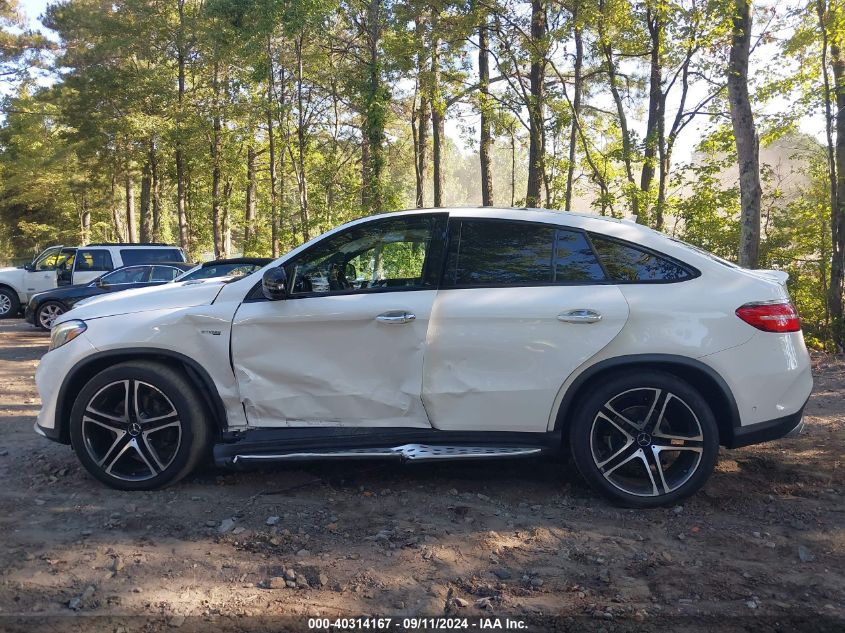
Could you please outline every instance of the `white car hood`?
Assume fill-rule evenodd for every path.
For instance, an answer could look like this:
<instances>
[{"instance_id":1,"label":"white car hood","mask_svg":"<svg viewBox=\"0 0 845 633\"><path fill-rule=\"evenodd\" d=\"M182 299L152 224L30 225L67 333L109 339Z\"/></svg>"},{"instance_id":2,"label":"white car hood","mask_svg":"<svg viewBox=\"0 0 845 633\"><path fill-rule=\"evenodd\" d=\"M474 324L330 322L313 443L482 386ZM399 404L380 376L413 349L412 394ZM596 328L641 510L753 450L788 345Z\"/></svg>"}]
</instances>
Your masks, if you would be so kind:
<instances>
[{"instance_id":1,"label":"white car hood","mask_svg":"<svg viewBox=\"0 0 845 633\"><path fill-rule=\"evenodd\" d=\"M194 284L190 282L180 283L169 283L158 286L128 290L106 294L86 301L84 305L78 306L64 314L61 321L77 319L85 320L148 311L187 308L212 303L226 283L222 281L210 283Z\"/></svg>"},{"instance_id":2,"label":"white car hood","mask_svg":"<svg viewBox=\"0 0 845 633\"><path fill-rule=\"evenodd\" d=\"M22 278L24 270L22 268L10 267L0 267L0 278L10 279L14 278L16 280Z\"/></svg>"}]
</instances>

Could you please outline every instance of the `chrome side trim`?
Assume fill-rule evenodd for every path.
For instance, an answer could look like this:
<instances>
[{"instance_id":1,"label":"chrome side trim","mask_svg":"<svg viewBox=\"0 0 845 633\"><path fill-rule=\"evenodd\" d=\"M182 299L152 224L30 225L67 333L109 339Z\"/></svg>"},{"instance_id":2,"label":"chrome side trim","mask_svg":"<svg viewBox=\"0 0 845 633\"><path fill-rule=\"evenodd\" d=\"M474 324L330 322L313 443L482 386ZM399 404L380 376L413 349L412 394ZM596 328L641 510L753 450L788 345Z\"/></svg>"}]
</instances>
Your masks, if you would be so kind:
<instances>
[{"instance_id":1,"label":"chrome side trim","mask_svg":"<svg viewBox=\"0 0 845 633\"><path fill-rule=\"evenodd\" d=\"M421 462L452 459L474 459L516 457L536 455L542 452L542 448L506 447L439 446L419 444L406 444L398 447L350 449L346 450L280 453L240 454L232 457L232 463L247 462L282 461L302 461L318 459L375 459L382 458Z\"/></svg>"}]
</instances>

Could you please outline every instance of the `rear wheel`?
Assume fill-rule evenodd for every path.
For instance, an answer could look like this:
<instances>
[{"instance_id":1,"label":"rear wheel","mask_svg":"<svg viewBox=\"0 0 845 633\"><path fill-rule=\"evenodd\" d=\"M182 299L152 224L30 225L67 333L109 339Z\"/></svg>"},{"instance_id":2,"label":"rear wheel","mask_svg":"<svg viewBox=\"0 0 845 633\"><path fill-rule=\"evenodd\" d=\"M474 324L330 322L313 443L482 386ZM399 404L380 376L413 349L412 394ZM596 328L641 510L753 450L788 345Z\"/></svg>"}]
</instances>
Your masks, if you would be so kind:
<instances>
[{"instance_id":1,"label":"rear wheel","mask_svg":"<svg viewBox=\"0 0 845 633\"><path fill-rule=\"evenodd\" d=\"M188 474L195 467L207 448L209 439L205 407L191 384L181 371L155 362L138 361L117 364L99 373L82 389L73 407L70 424L71 443L81 462L94 477L114 488L125 490L152 490L174 483Z\"/></svg>"},{"instance_id":2,"label":"rear wheel","mask_svg":"<svg viewBox=\"0 0 845 633\"><path fill-rule=\"evenodd\" d=\"M35 321L36 326L43 330L51 330L57 318L67 311L65 306L59 302L51 301L47 301L36 310Z\"/></svg>"},{"instance_id":3,"label":"rear wheel","mask_svg":"<svg viewBox=\"0 0 845 633\"><path fill-rule=\"evenodd\" d=\"M579 407L570 430L570 442L574 459L579 471L595 489L616 502L629 507L646 508L673 504L697 491L706 481L715 466L719 445L718 432L712 412L703 397L686 382L668 373L657 371L646 371L609 380L591 393Z\"/></svg>"},{"instance_id":4,"label":"rear wheel","mask_svg":"<svg viewBox=\"0 0 845 633\"><path fill-rule=\"evenodd\" d=\"M20 303L16 292L6 287L0 287L0 319L5 318L11 318L17 316L20 308Z\"/></svg>"}]
</instances>

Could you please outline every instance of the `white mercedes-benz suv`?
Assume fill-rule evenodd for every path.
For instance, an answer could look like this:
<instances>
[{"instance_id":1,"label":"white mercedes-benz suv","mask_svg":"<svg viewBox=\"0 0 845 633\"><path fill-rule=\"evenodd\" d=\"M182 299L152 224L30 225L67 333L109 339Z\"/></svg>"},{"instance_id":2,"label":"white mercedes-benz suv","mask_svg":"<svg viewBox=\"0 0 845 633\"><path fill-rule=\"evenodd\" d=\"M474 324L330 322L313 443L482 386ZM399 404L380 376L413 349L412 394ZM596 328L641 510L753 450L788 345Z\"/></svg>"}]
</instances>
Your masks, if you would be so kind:
<instances>
[{"instance_id":1,"label":"white mercedes-benz suv","mask_svg":"<svg viewBox=\"0 0 845 633\"><path fill-rule=\"evenodd\" d=\"M505 458L568 450L584 478L597 490L627 507L649 507L674 503L700 488L714 469L719 446L737 447L798 433L812 384L809 358L782 272L745 270L635 223L561 212L488 208L410 211L369 217L336 228L243 278L194 284L178 283L104 296L64 314L53 329L50 347L35 375L43 403L35 428L40 434L71 445L92 476L118 489L143 490L161 487L185 477L212 448L216 464L232 466L306 459L383 458L412 461Z\"/></svg>"}]
</instances>

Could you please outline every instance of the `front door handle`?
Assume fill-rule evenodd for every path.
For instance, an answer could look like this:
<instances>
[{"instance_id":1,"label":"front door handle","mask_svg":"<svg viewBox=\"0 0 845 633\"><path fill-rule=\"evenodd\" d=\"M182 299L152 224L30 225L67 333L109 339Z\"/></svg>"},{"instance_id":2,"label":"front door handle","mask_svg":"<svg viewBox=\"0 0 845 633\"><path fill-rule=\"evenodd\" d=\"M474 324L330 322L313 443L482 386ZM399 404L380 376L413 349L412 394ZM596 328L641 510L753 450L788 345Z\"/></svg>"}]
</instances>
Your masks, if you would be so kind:
<instances>
[{"instance_id":1,"label":"front door handle","mask_svg":"<svg viewBox=\"0 0 845 633\"><path fill-rule=\"evenodd\" d=\"M394 324L403 324L411 322L416 318L414 314L403 310L391 310L383 313L377 316L376 320L383 323Z\"/></svg>"},{"instance_id":2,"label":"front door handle","mask_svg":"<svg viewBox=\"0 0 845 633\"><path fill-rule=\"evenodd\" d=\"M588 324L598 322L602 319L602 315L594 310L588 309L572 309L558 314L557 319L562 322L571 323L584 323Z\"/></svg>"}]
</instances>

